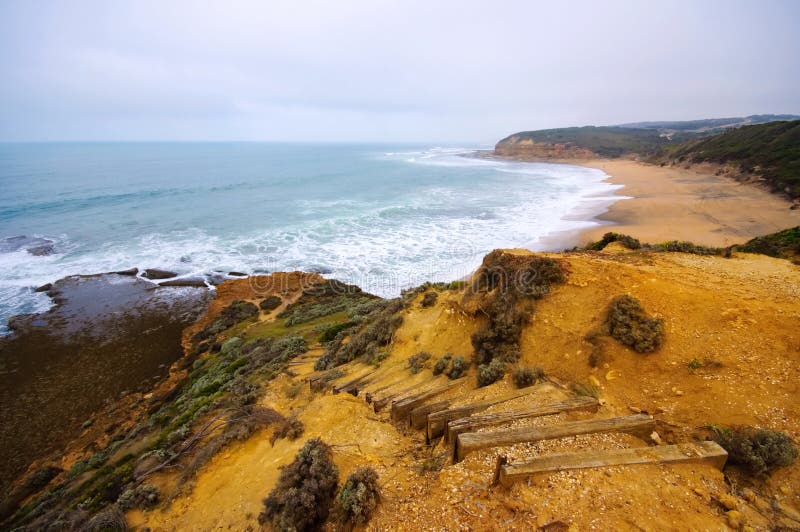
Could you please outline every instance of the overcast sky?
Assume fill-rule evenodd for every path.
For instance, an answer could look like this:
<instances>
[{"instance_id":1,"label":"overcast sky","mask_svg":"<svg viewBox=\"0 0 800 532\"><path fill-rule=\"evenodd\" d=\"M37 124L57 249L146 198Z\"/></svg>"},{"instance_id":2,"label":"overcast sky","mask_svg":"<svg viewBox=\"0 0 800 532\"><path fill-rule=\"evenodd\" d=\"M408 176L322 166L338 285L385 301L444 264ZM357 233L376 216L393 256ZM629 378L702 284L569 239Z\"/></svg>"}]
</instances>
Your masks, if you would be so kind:
<instances>
[{"instance_id":1,"label":"overcast sky","mask_svg":"<svg viewBox=\"0 0 800 532\"><path fill-rule=\"evenodd\" d=\"M271 140L475 142L490 143L514 131L574 125L623 123L631 121L736 116L759 113L800 113L800 1L633 1L629 2L439 1L231 1L62 1L0 0L0 140Z\"/></svg>"}]
</instances>

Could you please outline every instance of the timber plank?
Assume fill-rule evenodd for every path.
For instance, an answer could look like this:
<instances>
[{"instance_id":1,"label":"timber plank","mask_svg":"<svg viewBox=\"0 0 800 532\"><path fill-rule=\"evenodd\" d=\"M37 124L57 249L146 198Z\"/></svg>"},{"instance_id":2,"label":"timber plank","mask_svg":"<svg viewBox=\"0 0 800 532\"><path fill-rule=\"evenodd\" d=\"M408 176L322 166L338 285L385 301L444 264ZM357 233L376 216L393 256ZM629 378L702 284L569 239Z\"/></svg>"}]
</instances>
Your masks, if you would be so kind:
<instances>
[{"instance_id":1,"label":"timber plank","mask_svg":"<svg viewBox=\"0 0 800 532\"><path fill-rule=\"evenodd\" d=\"M644 438L655 429L655 420L649 416L644 414L602 419L594 419L563 423L555 425L543 427L512 429L490 432L468 432L459 434L455 439L456 447L454 455L457 461L461 461L469 453L481 449L505 446L526 442L532 442L578 435L608 432L619 432L630 433Z\"/></svg>"},{"instance_id":2,"label":"timber plank","mask_svg":"<svg viewBox=\"0 0 800 532\"><path fill-rule=\"evenodd\" d=\"M463 381L459 379L430 389L425 390L420 393L401 398L392 402L391 413L392 419L396 421L406 418L413 409L421 405L434 397L446 392L452 388L460 385Z\"/></svg>"},{"instance_id":3,"label":"timber plank","mask_svg":"<svg viewBox=\"0 0 800 532\"><path fill-rule=\"evenodd\" d=\"M547 473L568 470L625 465L679 463L703 463L719 469L724 468L728 453L714 441L699 442L664 446L596 451L550 454L529 461L499 465L499 482L507 487L515 482L540 473Z\"/></svg>"}]
</instances>

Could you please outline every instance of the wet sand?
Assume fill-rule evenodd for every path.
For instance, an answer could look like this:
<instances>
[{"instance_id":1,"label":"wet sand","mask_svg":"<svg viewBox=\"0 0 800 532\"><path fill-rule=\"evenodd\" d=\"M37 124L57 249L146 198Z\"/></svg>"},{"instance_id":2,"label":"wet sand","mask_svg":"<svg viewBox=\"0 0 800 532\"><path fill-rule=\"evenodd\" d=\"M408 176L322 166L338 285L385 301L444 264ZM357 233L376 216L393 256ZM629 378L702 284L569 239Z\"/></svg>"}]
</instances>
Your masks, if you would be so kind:
<instances>
[{"instance_id":1,"label":"wet sand","mask_svg":"<svg viewBox=\"0 0 800 532\"><path fill-rule=\"evenodd\" d=\"M143 391L167 375L170 365L182 355L181 332L205 310L212 293L205 288L177 287L159 287L135 277L111 274L75 276L58 281L49 293L59 305L44 313L14 319L15 333L0 340L0 446L3 450L0 468L0 493L35 459L56 450L80 433L82 424L98 409L129 391Z\"/></svg>"}]
</instances>

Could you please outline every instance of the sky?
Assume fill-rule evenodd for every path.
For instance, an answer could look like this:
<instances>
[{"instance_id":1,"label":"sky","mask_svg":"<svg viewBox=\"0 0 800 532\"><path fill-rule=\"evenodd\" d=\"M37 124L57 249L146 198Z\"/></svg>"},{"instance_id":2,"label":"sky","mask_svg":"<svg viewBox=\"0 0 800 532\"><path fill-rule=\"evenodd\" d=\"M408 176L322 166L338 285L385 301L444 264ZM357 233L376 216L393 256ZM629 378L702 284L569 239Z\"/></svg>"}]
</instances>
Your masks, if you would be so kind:
<instances>
[{"instance_id":1,"label":"sky","mask_svg":"<svg viewBox=\"0 0 800 532\"><path fill-rule=\"evenodd\" d=\"M424 0L386 1L168 0L30 1L0 0L0 141L89 140L245 140L355 142L463 142L491 144L514 131L578 125L602 125L648 120L678 120L769 113L800 113L800 1L516 1Z\"/></svg>"}]
</instances>

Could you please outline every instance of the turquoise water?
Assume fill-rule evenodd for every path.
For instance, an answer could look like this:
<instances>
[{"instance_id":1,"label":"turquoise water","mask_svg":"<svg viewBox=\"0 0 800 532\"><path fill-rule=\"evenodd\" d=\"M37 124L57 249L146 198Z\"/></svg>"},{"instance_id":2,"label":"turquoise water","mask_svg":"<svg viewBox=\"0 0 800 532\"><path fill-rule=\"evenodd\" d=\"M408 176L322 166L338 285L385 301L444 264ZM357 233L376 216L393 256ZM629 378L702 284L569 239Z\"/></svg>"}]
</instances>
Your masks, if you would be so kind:
<instances>
[{"instance_id":1,"label":"turquoise water","mask_svg":"<svg viewBox=\"0 0 800 532\"><path fill-rule=\"evenodd\" d=\"M603 181L603 172L575 166L495 161L462 156L476 147L244 143L46 143L38 144L0 144L0 320L17 313L47 309L50 300L32 288L71 274L154 267L193 276L233 271L319 270L382 295L395 295L402 288L430 280L450 280L464 275L478 265L484 253L501 246L536 246L540 238L552 232L592 225L591 215L605 207L615 187ZM35 256L26 249L52 245L52 254Z\"/></svg>"}]
</instances>

